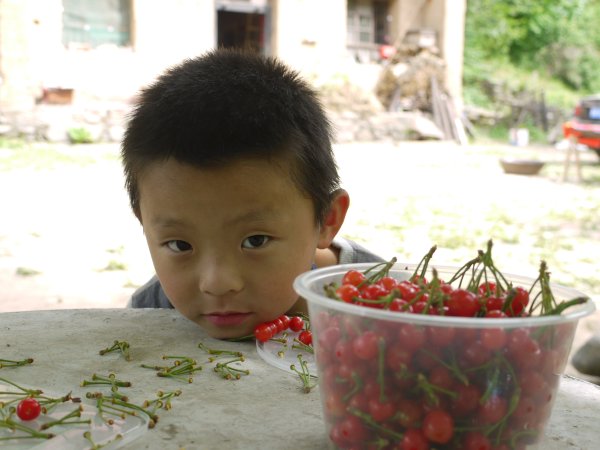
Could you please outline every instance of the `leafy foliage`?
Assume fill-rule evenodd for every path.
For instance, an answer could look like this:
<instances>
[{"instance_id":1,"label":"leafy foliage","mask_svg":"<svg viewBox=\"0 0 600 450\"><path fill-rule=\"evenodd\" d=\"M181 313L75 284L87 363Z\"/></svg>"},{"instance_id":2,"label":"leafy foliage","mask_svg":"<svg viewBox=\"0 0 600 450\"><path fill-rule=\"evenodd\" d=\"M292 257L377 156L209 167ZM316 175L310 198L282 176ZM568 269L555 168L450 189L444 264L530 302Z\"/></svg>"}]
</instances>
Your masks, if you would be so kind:
<instances>
[{"instance_id":1,"label":"leafy foliage","mask_svg":"<svg viewBox=\"0 0 600 450\"><path fill-rule=\"evenodd\" d=\"M600 0L468 0L466 24L465 72L467 81L470 72L475 73L483 60L496 60L502 62L509 62L525 69L537 69L556 77L571 88L590 92L600 90L600 73L597 69L597 62L600 57L600 28L596 26L600 19Z\"/></svg>"}]
</instances>

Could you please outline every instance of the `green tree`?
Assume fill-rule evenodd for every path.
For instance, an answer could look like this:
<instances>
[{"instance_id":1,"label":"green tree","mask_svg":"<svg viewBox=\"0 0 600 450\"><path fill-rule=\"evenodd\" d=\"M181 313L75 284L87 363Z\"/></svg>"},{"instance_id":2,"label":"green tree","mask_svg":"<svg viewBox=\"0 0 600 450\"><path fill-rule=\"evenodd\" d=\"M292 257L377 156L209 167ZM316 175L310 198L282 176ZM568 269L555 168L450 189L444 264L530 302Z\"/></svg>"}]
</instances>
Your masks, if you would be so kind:
<instances>
[{"instance_id":1,"label":"green tree","mask_svg":"<svg viewBox=\"0 0 600 450\"><path fill-rule=\"evenodd\" d=\"M600 56L600 28L595 25L600 22L600 0L468 0L467 7L466 29L465 64L472 67L476 66L483 60L493 60L508 61L520 67L542 69L559 78L574 89L593 90L600 88L600 74L596 67ZM470 73L467 67L465 73Z\"/></svg>"}]
</instances>

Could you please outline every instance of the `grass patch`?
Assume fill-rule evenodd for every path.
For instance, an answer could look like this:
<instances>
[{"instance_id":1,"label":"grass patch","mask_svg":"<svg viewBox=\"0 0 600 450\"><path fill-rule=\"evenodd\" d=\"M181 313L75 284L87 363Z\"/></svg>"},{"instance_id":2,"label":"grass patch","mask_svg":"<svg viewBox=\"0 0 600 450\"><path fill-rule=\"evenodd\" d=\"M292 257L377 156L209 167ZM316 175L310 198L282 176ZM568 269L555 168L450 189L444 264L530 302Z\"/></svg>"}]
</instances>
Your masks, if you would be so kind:
<instances>
[{"instance_id":1,"label":"grass patch","mask_svg":"<svg viewBox=\"0 0 600 450\"><path fill-rule=\"evenodd\" d=\"M127 270L127 266L126 264L119 261L114 260L110 260L107 264L101 271L123 271Z\"/></svg>"},{"instance_id":2,"label":"grass patch","mask_svg":"<svg viewBox=\"0 0 600 450\"><path fill-rule=\"evenodd\" d=\"M37 142L32 143L17 139L10 139L0 138L0 172L7 172L13 170L25 169L42 170L50 170L65 165L88 166L103 160L116 161L121 157L116 153L102 153L86 152L86 149L91 149L94 145L84 146L63 146Z\"/></svg>"},{"instance_id":3,"label":"grass patch","mask_svg":"<svg viewBox=\"0 0 600 450\"><path fill-rule=\"evenodd\" d=\"M37 275L41 274L41 272L37 270L25 267L18 267L16 270L16 274L19 276L28 277Z\"/></svg>"}]
</instances>

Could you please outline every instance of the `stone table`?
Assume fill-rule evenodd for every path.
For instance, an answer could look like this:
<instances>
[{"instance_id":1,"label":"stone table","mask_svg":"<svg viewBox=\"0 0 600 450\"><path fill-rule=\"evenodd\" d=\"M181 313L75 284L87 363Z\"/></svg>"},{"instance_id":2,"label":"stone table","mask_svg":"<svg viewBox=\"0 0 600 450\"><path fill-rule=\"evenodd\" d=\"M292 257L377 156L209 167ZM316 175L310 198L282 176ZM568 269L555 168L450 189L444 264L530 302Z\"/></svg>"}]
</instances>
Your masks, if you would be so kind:
<instances>
[{"instance_id":1,"label":"stone table","mask_svg":"<svg viewBox=\"0 0 600 450\"><path fill-rule=\"evenodd\" d=\"M119 379L132 381L133 387L123 389L135 403L154 398L157 391L181 389L182 395L173 400L171 411L160 410L158 424L127 445L127 449L263 449L326 449L327 445L318 388L307 394L302 392L300 379L295 375L273 367L262 360L258 354L254 342L230 342L211 339L197 326L173 310L87 309L83 310L28 311L0 314L0 359L34 358L34 364L0 369L0 377L60 394L68 392L84 397L89 388L80 387L81 382L95 373L102 374L115 373ZM597 426L600 421L600 389L595 385L566 375L562 380L551 420L541 447L546 450L571 448L587 450L597 448L600 435ZM250 374L236 381L221 379L207 362L204 370L195 373L193 383L158 377L153 370L140 367L141 363L153 365L167 365L161 355L183 355L205 361L205 353L197 347L200 342L211 348L237 350L246 355L243 367L250 370ZM100 356L99 350L110 346L115 340L126 341L130 344L131 362L116 352Z\"/></svg>"}]
</instances>

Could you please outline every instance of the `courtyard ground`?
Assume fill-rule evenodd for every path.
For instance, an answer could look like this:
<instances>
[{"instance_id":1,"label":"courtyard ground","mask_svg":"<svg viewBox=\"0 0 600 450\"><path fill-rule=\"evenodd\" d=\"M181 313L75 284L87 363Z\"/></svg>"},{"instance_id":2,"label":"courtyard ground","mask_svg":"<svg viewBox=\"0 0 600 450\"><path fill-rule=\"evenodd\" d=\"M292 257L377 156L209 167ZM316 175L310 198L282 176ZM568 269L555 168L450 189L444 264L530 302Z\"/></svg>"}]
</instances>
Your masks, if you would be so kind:
<instances>
[{"instance_id":1,"label":"courtyard ground","mask_svg":"<svg viewBox=\"0 0 600 450\"><path fill-rule=\"evenodd\" d=\"M434 243L439 246L433 260L440 264L460 264L473 257L488 239L493 239L496 264L506 272L535 277L541 258L548 262L554 281L578 289L597 300L600 296L600 217L600 169L596 155L588 151L581 151L584 180L578 183L571 171L566 182L562 181L564 151L553 148L520 148L495 144L460 147L448 142L378 142L336 145L336 154L344 187L351 193L351 208L341 233L360 242L385 258L396 256L400 261L417 262ZM49 146L45 144L28 145L5 145L0 151L0 312L68 308L120 308L125 306L132 292L154 274L141 227L130 210L124 188L117 144ZM513 156L539 159L547 162L538 176L507 175L500 168L499 158ZM580 323L574 345L574 351L595 331L600 331L600 312ZM566 372L580 376L570 365Z\"/></svg>"}]
</instances>

